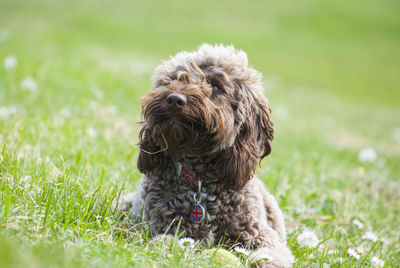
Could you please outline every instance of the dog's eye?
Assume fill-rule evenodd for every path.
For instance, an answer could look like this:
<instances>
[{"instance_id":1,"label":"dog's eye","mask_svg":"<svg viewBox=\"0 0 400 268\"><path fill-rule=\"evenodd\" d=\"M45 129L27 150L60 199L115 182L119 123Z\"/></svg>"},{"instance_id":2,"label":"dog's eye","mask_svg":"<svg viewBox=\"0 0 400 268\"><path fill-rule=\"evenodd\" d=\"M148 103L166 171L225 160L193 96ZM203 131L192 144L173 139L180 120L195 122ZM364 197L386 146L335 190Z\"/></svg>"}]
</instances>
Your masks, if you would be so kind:
<instances>
[{"instance_id":1,"label":"dog's eye","mask_svg":"<svg viewBox=\"0 0 400 268\"><path fill-rule=\"evenodd\" d=\"M213 92L216 92L220 90L218 86L213 85L212 88Z\"/></svg>"}]
</instances>

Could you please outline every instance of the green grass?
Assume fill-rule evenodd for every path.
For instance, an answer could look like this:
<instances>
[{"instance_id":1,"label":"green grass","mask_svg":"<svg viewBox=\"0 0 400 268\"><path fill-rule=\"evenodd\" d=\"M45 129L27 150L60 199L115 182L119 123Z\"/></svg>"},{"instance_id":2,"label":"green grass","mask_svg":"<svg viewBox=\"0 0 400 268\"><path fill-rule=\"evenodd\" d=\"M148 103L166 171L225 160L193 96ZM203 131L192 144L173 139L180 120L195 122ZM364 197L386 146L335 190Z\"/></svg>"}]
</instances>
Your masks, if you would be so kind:
<instances>
[{"instance_id":1,"label":"green grass","mask_svg":"<svg viewBox=\"0 0 400 268\"><path fill-rule=\"evenodd\" d=\"M372 256L385 260L385 267L397 267L400 259L400 143L392 136L400 126L400 30L399 3L391 0L377 1L199 1L189 4L183 1L61 1L28 1L0 0L0 61L10 54L18 59L18 67L8 72L0 66L0 107L16 107L16 114L0 117L0 267L126 267L149 267L220 266L214 255L202 247L186 250L159 242L150 247L146 225L128 226L119 224L115 206L119 195L134 190L141 175L136 168L138 124L140 117L140 98L150 87L151 72L160 61L181 50L193 50L203 42L232 44L248 53L250 63L263 72L267 96L271 102L276 131L272 155L265 159L257 173L278 200L286 218L289 244L296 258L295 267L321 267L325 264L335 267L372 266ZM296 238L306 228L315 231L321 242L321 249L301 248ZM358 153L363 147L373 147L377 153L377 160L371 163L360 163ZM29 75L37 81L37 90L32 92L21 88L21 81ZM359 261L348 255L347 249L361 247L365 249ZM368 230L380 237L377 243L361 238ZM361 230L352 223L356 218L365 224Z\"/></svg>"}]
</instances>

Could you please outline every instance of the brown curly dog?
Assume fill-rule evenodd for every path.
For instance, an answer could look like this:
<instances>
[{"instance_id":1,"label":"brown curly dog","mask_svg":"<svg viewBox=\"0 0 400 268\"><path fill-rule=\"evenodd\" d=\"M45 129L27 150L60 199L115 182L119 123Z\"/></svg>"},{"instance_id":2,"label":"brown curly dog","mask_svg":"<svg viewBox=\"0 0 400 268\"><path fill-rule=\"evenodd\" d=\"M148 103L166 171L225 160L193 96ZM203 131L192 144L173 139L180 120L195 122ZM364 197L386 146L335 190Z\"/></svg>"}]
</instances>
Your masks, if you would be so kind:
<instances>
[{"instance_id":1,"label":"brown curly dog","mask_svg":"<svg viewBox=\"0 0 400 268\"><path fill-rule=\"evenodd\" d=\"M282 213L273 197L254 174L258 161L270 154L273 135L273 125L270 119L270 109L264 96L260 73L249 67L246 53L231 46L211 45L204 44L196 52L182 52L158 66L153 77L154 88L143 98L142 112L144 120L140 135L140 153L138 161L138 169L144 174L136 193L126 196L122 202L122 211L129 211L131 218L149 221L151 231L153 235L168 233L174 234L180 221L180 231L184 231L184 236L199 240L204 239L229 245L238 244L254 250L252 255L255 260L261 260L257 265L269 267L290 267L294 259L286 243L286 235Z\"/></svg>"}]
</instances>

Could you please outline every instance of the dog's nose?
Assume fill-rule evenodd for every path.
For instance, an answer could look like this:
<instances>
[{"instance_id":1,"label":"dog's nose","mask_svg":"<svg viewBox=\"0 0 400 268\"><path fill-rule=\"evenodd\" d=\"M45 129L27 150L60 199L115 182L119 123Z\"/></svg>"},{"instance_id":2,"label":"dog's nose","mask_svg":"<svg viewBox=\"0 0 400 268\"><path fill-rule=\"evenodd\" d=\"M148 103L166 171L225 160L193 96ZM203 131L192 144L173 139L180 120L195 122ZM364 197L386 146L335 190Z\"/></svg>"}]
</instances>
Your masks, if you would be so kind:
<instances>
[{"instance_id":1,"label":"dog's nose","mask_svg":"<svg viewBox=\"0 0 400 268\"><path fill-rule=\"evenodd\" d=\"M180 94L172 93L167 98L167 107L171 109L181 109L187 104L187 100L185 96Z\"/></svg>"}]
</instances>

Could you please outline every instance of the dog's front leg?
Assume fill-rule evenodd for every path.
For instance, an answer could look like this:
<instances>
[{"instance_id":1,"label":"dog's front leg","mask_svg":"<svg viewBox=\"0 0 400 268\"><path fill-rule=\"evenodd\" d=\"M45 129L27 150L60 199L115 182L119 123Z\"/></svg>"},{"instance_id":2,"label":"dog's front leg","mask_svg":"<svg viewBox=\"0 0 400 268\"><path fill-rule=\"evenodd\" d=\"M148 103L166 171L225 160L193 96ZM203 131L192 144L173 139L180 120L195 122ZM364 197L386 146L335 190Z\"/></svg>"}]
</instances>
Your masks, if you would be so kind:
<instances>
[{"instance_id":1,"label":"dog's front leg","mask_svg":"<svg viewBox=\"0 0 400 268\"><path fill-rule=\"evenodd\" d=\"M140 182L138 188L136 192L127 194L122 197L119 201L119 210L121 214L121 218L129 217L131 221L137 222L144 219L142 219L142 214L144 202L147 193L145 185L145 181L149 179L143 177Z\"/></svg>"}]
</instances>

